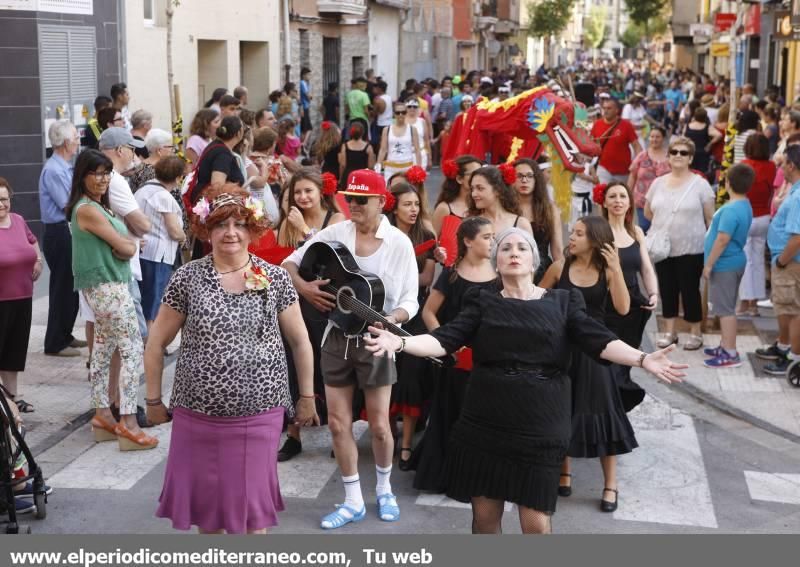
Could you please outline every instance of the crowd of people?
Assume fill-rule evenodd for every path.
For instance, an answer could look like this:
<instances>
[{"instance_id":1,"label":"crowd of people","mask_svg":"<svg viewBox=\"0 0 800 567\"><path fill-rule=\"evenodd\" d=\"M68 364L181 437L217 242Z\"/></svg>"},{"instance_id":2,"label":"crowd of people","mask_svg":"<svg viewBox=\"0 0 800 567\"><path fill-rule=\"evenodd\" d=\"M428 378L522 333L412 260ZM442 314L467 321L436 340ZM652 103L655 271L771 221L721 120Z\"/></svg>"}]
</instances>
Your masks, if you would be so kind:
<instances>
[{"instance_id":1,"label":"crowd of people","mask_svg":"<svg viewBox=\"0 0 800 567\"><path fill-rule=\"evenodd\" d=\"M549 533L558 496L569 497L572 487L571 458L599 458L604 477L599 509L611 513L618 507L617 457L638 447L628 413L644 399L644 390L631 379L630 367L638 366L667 382L681 381L684 367L667 358L679 342L678 316L690 326L681 346L689 351L704 348L702 284L706 282L713 314L720 319L722 342L704 349L706 367L727 368L743 364L736 343L737 317L757 315L769 288L780 331L777 342L754 353L770 361L764 371L781 376L800 355L800 109L771 89L760 99L749 84L734 99L726 82L702 74L635 63L606 63L567 70L577 98L597 113L590 131L601 152L572 178L572 209L562 211L555 202L546 153L495 166L483 155L442 159L454 121L481 99L503 101L550 79L558 71L477 71L421 81L409 79L396 98L373 72L355 78L340 107L339 84L318 97L311 91L310 70L302 68L301 81L269 94L269 106L251 110L247 87L219 88L191 120L182 160L169 130L156 128L148 110L129 111L128 86L115 84L108 96L99 96L83 139L67 119L54 122L48 132L53 151L39 177L42 248L22 217L11 212L12 187L0 177L0 264L7 275L0 284L0 374L7 395L23 414L35 409L18 394L30 333L33 287L46 262L49 269L49 309L44 354L72 357L88 346L93 438L117 442L121 451L153 449L159 441L145 429L172 420L172 440L157 514L181 530L197 526L203 533L261 533L275 524L283 507L275 464L302 453L302 426L327 425L345 493L343 503L321 520L322 529L335 529L367 517L352 422L368 420L377 479L374 498L379 520L398 521L401 510L390 483L395 456L401 471L414 471L414 486L472 504L473 533L498 533L505 500L517 503L523 533ZM336 242L349 252L356 267L381 279L383 322L350 334L327 317L343 301L334 281L309 277L302 264L312 245ZM736 125L734 164L723 173L728 202L716 208L725 131L731 117ZM163 356L179 332L181 337L169 409L162 399ZM655 353L640 351L646 322L661 304L662 323ZM438 166L444 180L433 203L428 172ZM78 313L86 322L86 342L72 335ZM141 368L146 374L145 408L137 404ZM400 325L411 337L391 332Z\"/></svg>"}]
</instances>

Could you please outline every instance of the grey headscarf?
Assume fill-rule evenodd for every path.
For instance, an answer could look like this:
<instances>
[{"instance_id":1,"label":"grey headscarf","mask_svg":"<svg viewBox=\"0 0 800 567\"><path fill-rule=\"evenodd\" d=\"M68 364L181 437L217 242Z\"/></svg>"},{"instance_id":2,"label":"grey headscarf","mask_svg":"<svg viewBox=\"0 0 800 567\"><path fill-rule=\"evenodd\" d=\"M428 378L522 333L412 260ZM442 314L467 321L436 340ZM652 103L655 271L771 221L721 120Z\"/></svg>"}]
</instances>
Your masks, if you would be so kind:
<instances>
[{"instance_id":1,"label":"grey headscarf","mask_svg":"<svg viewBox=\"0 0 800 567\"><path fill-rule=\"evenodd\" d=\"M492 249L491 260L492 266L497 270L497 255L500 244L506 238L514 234L518 235L524 238L531 248L533 256L533 265L532 269L535 273L540 264L540 258L537 244L533 236L528 232L515 227L512 227L503 231L498 235L497 235Z\"/></svg>"}]
</instances>

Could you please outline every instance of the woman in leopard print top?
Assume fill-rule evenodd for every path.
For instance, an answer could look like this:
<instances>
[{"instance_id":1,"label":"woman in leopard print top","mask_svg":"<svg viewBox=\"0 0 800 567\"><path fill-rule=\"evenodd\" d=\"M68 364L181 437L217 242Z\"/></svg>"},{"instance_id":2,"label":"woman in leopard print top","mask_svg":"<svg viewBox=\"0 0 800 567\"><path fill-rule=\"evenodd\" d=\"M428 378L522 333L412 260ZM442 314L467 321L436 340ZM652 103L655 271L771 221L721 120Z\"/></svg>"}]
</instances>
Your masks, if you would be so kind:
<instances>
[{"instance_id":1,"label":"woman in leopard print top","mask_svg":"<svg viewBox=\"0 0 800 567\"><path fill-rule=\"evenodd\" d=\"M150 333L145 359L148 417L158 424L169 419L160 398L164 349L181 330L181 346L170 405L174 413L170 451L157 516L171 518L174 528L188 530L195 524L202 533L260 533L277 524L277 512L283 509L277 474L277 450L285 414L302 426L318 423L314 402L312 351L300 310L297 295L287 271L248 254L248 245L265 231L269 221L247 198L247 191L232 184L208 191L193 212L194 234L212 243L212 254L181 267L173 276L164 293L163 302ZM288 388L287 364L281 334L287 338L297 370L301 396L295 412Z\"/></svg>"}]
</instances>

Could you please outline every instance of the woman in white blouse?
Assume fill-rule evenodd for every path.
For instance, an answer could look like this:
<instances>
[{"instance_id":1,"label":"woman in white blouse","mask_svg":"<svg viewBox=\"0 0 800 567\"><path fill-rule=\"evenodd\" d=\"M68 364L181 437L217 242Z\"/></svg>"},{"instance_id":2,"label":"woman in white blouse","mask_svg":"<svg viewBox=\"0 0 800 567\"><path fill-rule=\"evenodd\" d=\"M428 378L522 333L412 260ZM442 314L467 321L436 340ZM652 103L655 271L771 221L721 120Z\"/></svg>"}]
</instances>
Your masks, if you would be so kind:
<instances>
[{"instance_id":1,"label":"woman in white blouse","mask_svg":"<svg viewBox=\"0 0 800 567\"><path fill-rule=\"evenodd\" d=\"M679 341L674 327L679 305L683 304L683 318L690 326L690 335L684 346L684 350L698 350L703 344L701 331L702 313L700 282L703 268L704 236L714 213L715 195L705 178L691 172L689 168L695 151L695 144L687 138L679 137L670 144L668 152L671 172L655 179L649 189L644 212L646 218L652 221L650 230L665 234L670 243L669 257L655 264L662 303L665 333L657 342L659 349Z\"/></svg>"},{"instance_id":2,"label":"woman in white blouse","mask_svg":"<svg viewBox=\"0 0 800 567\"><path fill-rule=\"evenodd\" d=\"M173 155L159 160L155 167L156 178L145 183L135 194L135 198L140 208L152 225L152 229L144 237L144 244L140 255L142 279L139 283L142 301L142 308L149 329L158 312L164 290L173 272L178 245L186 239L183 229L182 215L180 207L170 192L177 186L177 182L183 175L185 165L182 159Z\"/></svg>"}]
</instances>

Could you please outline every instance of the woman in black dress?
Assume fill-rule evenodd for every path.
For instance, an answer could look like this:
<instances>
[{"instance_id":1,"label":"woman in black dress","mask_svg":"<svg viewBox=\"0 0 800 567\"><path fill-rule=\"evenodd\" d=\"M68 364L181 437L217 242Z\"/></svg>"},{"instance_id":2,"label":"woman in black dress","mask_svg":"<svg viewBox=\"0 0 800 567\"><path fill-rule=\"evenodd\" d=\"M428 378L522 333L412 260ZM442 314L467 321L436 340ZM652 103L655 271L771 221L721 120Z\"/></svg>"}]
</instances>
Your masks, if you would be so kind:
<instances>
[{"instance_id":1,"label":"woman in black dress","mask_svg":"<svg viewBox=\"0 0 800 567\"><path fill-rule=\"evenodd\" d=\"M340 174L339 155L342 144L341 132L336 124L328 121L322 121L319 135L314 145L314 158L317 165L319 165L322 173L329 173L333 175L338 179Z\"/></svg>"},{"instance_id":2,"label":"woman in black dress","mask_svg":"<svg viewBox=\"0 0 800 567\"><path fill-rule=\"evenodd\" d=\"M626 415L618 388L614 370L611 366L600 364L576 349L569 372L572 383L572 437L568 452L568 457L587 458L600 458L605 479L604 493L614 497L612 501L601 497L601 510L610 512L617 508L616 455L628 453L638 446L632 427ZM588 315L600 324L604 324L607 302L611 302L608 309L624 315L630 310L630 300L609 224L605 219L596 216L579 218L575 223L569 238L567 259L552 265L542 280L542 286L579 291L583 297ZM566 458L562 469L559 493L566 496L570 494L570 459Z\"/></svg>"},{"instance_id":3,"label":"woman in black dress","mask_svg":"<svg viewBox=\"0 0 800 567\"><path fill-rule=\"evenodd\" d=\"M447 483L445 466L448 443L453 426L460 415L472 367L472 348L466 347L458 351L436 377L431 402L429 420L423 436L412 453L410 468L416 470L413 486L417 489L441 493L446 491ZM490 221L481 217L470 217L461 223L456 233L458 252L452 267L444 268L436 282L422 310L422 317L429 332L454 319L462 309L466 293L473 288L487 288L496 285L497 275L490 262L491 252L494 240L494 230Z\"/></svg>"},{"instance_id":4,"label":"woman in black dress","mask_svg":"<svg viewBox=\"0 0 800 567\"><path fill-rule=\"evenodd\" d=\"M562 227L559 207L549 198L546 181L536 161L528 158L521 158L514 162L516 173L516 180L513 186L519 196L520 208L523 216L528 219L532 226L534 239L537 243L541 264L534 275L534 283L539 283L546 271L552 263L563 259L563 248Z\"/></svg>"},{"instance_id":5,"label":"woman in black dress","mask_svg":"<svg viewBox=\"0 0 800 567\"><path fill-rule=\"evenodd\" d=\"M639 348L646 324L658 303L658 280L647 250L644 233L634 222L633 196L631 190L623 183L613 182L594 194L595 202L601 206L602 214L609 222L618 252L623 274L630 298L630 309L626 315L619 315L614 309L606 309L605 325L622 340L634 348ZM621 397L626 412L630 411L643 400L645 391L631 380L629 367L616 365L614 368ZM639 287L639 275L644 283L645 293Z\"/></svg>"},{"instance_id":6,"label":"woman in black dress","mask_svg":"<svg viewBox=\"0 0 800 567\"><path fill-rule=\"evenodd\" d=\"M397 382L393 385L392 398L392 415L402 414L402 438L398 467L403 471L409 470L409 460L411 456L413 436L424 404L428 400L431 388L430 383L431 364L428 360L406 355L402 355L397 357ZM408 236L415 249L419 278L418 303L423 307L433 281L435 266L433 251L435 244L435 235L424 227L421 212L421 197L414 186L402 180L391 187L391 193L395 200L394 207L387 215L390 222ZM403 326L411 334L424 332L425 326L419 313Z\"/></svg>"},{"instance_id":7,"label":"woman in black dress","mask_svg":"<svg viewBox=\"0 0 800 567\"><path fill-rule=\"evenodd\" d=\"M375 156L372 147L365 138L365 131L363 125L357 121L350 126L348 141L342 144L338 159L340 171L340 187L345 186L347 178L351 172L362 169L371 169L375 163Z\"/></svg>"},{"instance_id":8,"label":"woman in black dress","mask_svg":"<svg viewBox=\"0 0 800 567\"><path fill-rule=\"evenodd\" d=\"M448 497L473 504L473 533L499 533L505 501L517 503L523 533L550 533L550 515L555 511L560 468L570 443L570 383L567 373L573 345L593 356L621 364L641 366L667 382L679 381L685 366L672 363L667 356L671 348L648 354L629 347L587 314L581 294L576 290L545 290L533 284L532 277L539 263L536 243L527 231L511 228L499 235L493 256L503 287L502 291L474 289L467 292L463 309L453 321L426 335L402 338L372 326L365 341L376 357L404 351L417 356L443 356L469 344L473 346L474 366L461 415L453 430L447 455Z\"/></svg>"}]
</instances>

